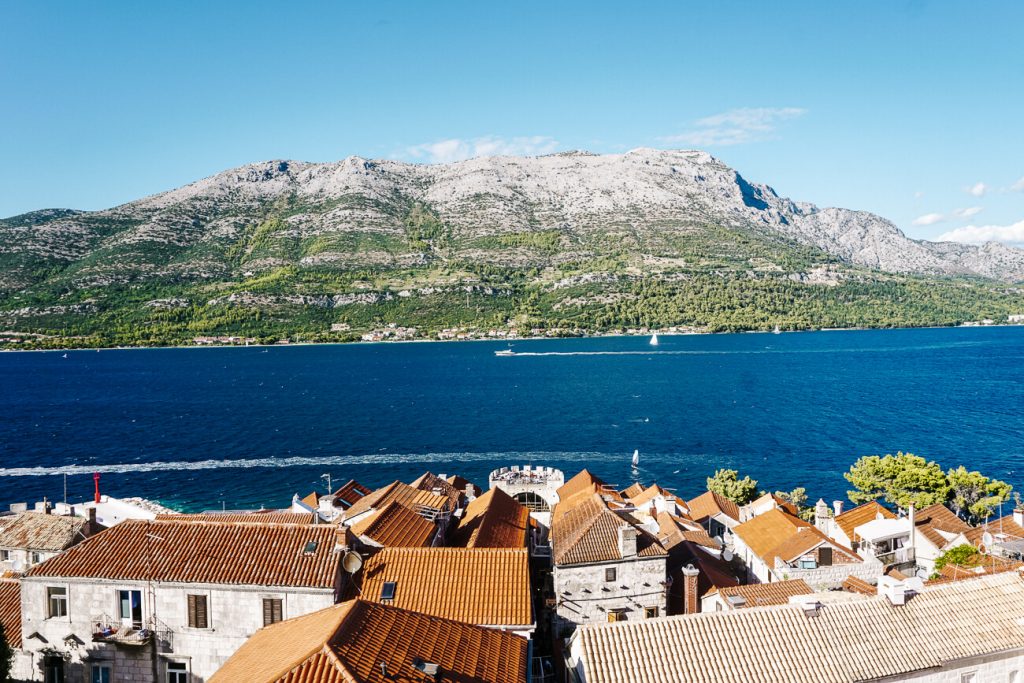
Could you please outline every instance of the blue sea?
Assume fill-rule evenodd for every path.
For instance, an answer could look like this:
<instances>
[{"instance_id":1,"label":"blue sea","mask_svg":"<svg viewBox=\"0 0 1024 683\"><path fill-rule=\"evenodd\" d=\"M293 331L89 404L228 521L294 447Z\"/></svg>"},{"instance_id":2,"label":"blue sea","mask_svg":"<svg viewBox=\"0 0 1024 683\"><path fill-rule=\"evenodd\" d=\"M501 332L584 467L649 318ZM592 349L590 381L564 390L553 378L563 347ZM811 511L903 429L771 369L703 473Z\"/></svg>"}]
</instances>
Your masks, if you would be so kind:
<instances>
[{"instance_id":1,"label":"blue sea","mask_svg":"<svg viewBox=\"0 0 1024 683\"><path fill-rule=\"evenodd\" d=\"M639 478L694 496L717 467L736 468L770 490L806 486L812 500L846 498L843 473L858 456L904 450L933 459L947 467L961 464L1011 482L1019 490L1024 482L1024 328L1001 327L719 335L661 336L656 348L644 336L518 341L512 358L494 356L506 343L479 342L81 351L0 354L0 503L64 498L65 480L70 502L91 498L95 471L106 494L148 497L184 510L286 506L294 495L326 490L325 473L337 484L352 477L374 487L399 479L409 481L423 472L459 473L486 487L487 472L502 465L532 463L560 467L569 476L585 467L622 488L631 483L630 456L640 450Z\"/></svg>"}]
</instances>

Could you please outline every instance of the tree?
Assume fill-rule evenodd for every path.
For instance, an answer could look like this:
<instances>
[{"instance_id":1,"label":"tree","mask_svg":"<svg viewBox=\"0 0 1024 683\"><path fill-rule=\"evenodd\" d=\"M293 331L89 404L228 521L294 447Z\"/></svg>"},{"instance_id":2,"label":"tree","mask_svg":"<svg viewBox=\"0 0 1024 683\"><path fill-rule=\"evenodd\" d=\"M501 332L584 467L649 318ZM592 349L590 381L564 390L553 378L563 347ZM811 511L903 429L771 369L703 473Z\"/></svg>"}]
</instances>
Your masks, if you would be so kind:
<instances>
[{"instance_id":1,"label":"tree","mask_svg":"<svg viewBox=\"0 0 1024 683\"><path fill-rule=\"evenodd\" d=\"M774 495L784 501L791 503L796 509L799 517L808 521L813 520L814 514L814 508L806 506L808 498L805 487L798 487L789 492L781 491L776 491Z\"/></svg>"},{"instance_id":2,"label":"tree","mask_svg":"<svg viewBox=\"0 0 1024 683\"><path fill-rule=\"evenodd\" d=\"M980 562L984 559L978 549L971 545L965 544L961 544L950 549L941 554L935 561L934 566L936 575L945 565L954 565L966 568L972 568L978 566Z\"/></svg>"},{"instance_id":3,"label":"tree","mask_svg":"<svg viewBox=\"0 0 1024 683\"><path fill-rule=\"evenodd\" d=\"M895 456L891 454L883 456L873 455L860 457L844 476L856 489L848 492L849 499L856 503L864 503L882 498L888 503L906 508L913 505L919 508L946 501L950 488L947 476L937 463L909 453L898 452Z\"/></svg>"},{"instance_id":4,"label":"tree","mask_svg":"<svg viewBox=\"0 0 1024 683\"><path fill-rule=\"evenodd\" d=\"M738 471L729 469L721 469L716 471L713 477L707 478L707 489L733 501L739 505L747 504L758 496L757 481L745 476L742 480L738 478Z\"/></svg>"},{"instance_id":5,"label":"tree","mask_svg":"<svg viewBox=\"0 0 1024 683\"><path fill-rule=\"evenodd\" d=\"M8 642L3 624L0 624L0 683L8 683L10 680L10 673L13 661L14 653Z\"/></svg>"},{"instance_id":6,"label":"tree","mask_svg":"<svg viewBox=\"0 0 1024 683\"><path fill-rule=\"evenodd\" d=\"M956 514L972 524L982 521L991 516L998 505L1009 499L1013 487L1002 481L989 478L976 471L969 471L962 465L955 469L950 469L947 474L950 490L949 499L950 505Z\"/></svg>"}]
</instances>

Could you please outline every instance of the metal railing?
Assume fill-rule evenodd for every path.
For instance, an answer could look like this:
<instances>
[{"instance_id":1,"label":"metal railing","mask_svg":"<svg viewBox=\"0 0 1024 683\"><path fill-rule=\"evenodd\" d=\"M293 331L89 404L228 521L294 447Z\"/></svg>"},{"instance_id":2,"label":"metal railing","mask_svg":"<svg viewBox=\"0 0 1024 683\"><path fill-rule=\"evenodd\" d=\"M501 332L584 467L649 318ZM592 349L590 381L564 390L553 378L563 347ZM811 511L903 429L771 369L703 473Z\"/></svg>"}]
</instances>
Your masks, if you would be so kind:
<instances>
[{"instance_id":1,"label":"metal railing","mask_svg":"<svg viewBox=\"0 0 1024 683\"><path fill-rule=\"evenodd\" d=\"M876 555L876 559L886 566L916 562L915 550L912 546L906 548L898 548L891 552Z\"/></svg>"},{"instance_id":2,"label":"metal railing","mask_svg":"<svg viewBox=\"0 0 1024 683\"><path fill-rule=\"evenodd\" d=\"M105 615L93 620L92 627L92 638L93 642L111 643L134 646L143 646L150 642L154 634L153 630L137 625L126 625Z\"/></svg>"}]
</instances>

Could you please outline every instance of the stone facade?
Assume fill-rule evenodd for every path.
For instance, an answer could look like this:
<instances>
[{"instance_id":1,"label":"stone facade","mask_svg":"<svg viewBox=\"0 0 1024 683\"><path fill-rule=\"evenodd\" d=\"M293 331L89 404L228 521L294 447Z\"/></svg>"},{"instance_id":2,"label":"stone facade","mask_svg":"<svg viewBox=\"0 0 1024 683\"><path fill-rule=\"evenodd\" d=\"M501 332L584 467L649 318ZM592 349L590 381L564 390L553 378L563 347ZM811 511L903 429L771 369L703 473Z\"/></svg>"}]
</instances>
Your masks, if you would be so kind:
<instances>
[{"instance_id":1,"label":"stone facade","mask_svg":"<svg viewBox=\"0 0 1024 683\"><path fill-rule=\"evenodd\" d=\"M775 578L771 580L788 580L803 579L813 590L820 591L836 589L842 586L847 577L853 576L874 584L884 572L885 566L873 558L861 562L836 563L830 566L819 566L813 569L804 569L782 565L778 566L773 573Z\"/></svg>"},{"instance_id":2,"label":"stone facade","mask_svg":"<svg viewBox=\"0 0 1024 683\"><path fill-rule=\"evenodd\" d=\"M666 556L649 558L634 558L622 561L554 567L553 579L557 605L554 621L555 635L564 636L578 625L611 621L610 614L617 614L620 620L634 621L665 615L667 606L666 587ZM614 570L614 581L606 580L608 570ZM656 613L646 614L646 609L656 609Z\"/></svg>"},{"instance_id":3,"label":"stone facade","mask_svg":"<svg viewBox=\"0 0 1024 683\"><path fill-rule=\"evenodd\" d=\"M937 669L932 669L919 673L874 680L887 682L904 681L911 683L1024 683L1024 651L1017 650L986 656L959 660Z\"/></svg>"},{"instance_id":4,"label":"stone facade","mask_svg":"<svg viewBox=\"0 0 1024 683\"><path fill-rule=\"evenodd\" d=\"M111 681L119 683L148 683L154 680L179 682L168 675L169 668L179 667L188 683L203 683L263 624L263 598L281 599L281 618L286 619L309 613L334 604L334 592L330 589L163 583L44 577L27 577L22 582L22 623L23 647L40 676L47 656L62 658L67 683L90 682L93 667L108 666L111 672ZM143 624L156 635L143 645L93 641L97 622L119 623L118 592L122 590L140 591ZM189 627L188 603L190 595L205 596L207 607L207 628ZM48 587L65 588L67 599L66 616L50 616Z\"/></svg>"}]
</instances>

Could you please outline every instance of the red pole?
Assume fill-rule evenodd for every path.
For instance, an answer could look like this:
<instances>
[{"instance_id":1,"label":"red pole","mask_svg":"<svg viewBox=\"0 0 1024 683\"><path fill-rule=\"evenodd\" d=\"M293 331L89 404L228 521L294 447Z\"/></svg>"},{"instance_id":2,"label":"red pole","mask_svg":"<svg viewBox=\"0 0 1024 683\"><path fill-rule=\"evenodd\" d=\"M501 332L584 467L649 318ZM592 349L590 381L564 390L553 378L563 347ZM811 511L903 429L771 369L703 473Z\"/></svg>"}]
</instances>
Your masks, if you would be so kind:
<instances>
[{"instance_id":1,"label":"red pole","mask_svg":"<svg viewBox=\"0 0 1024 683\"><path fill-rule=\"evenodd\" d=\"M96 504L100 504L101 500L100 490L99 485L100 478L100 474L98 473L94 473L95 493L94 499Z\"/></svg>"}]
</instances>

